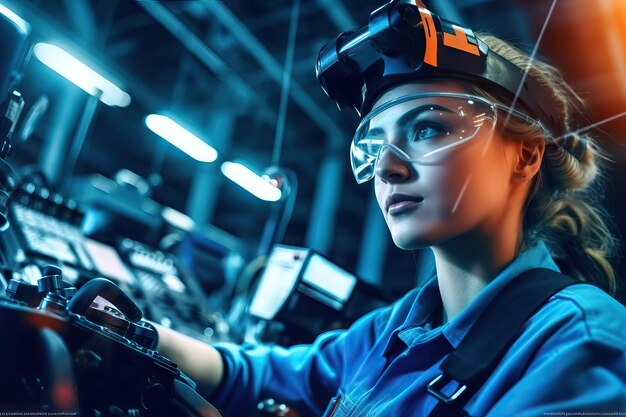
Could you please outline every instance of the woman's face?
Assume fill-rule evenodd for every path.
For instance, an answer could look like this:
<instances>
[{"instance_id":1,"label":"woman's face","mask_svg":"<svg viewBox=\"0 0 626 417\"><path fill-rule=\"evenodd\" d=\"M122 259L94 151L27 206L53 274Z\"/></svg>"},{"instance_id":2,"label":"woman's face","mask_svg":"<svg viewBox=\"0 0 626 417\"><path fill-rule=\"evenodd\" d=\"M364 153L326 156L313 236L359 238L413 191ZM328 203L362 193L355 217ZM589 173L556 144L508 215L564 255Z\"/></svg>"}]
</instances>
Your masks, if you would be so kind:
<instances>
[{"instance_id":1,"label":"woman's face","mask_svg":"<svg viewBox=\"0 0 626 417\"><path fill-rule=\"evenodd\" d=\"M512 167L516 160L517 149L513 140L505 139L488 121L472 139L462 144L439 153L429 159L427 163L406 161L387 149L382 155L375 170L375 189L378 202L395 243L399 248L412 249L437 245L459 236L491 226L511 208L507 203L511 190ZM378 128L389 143L400 143L407 140L405 129L401 129L397 121L417 104L414 100L399 104L374 117L370 123L370 129ZM381 96L374 105L374 109L392 99L410 94L430 92L470 93L461 83L450 81L432 81L401 85L391 89ZM425 137L430 133L426 129Z\"/></svg>"}]
</instances>

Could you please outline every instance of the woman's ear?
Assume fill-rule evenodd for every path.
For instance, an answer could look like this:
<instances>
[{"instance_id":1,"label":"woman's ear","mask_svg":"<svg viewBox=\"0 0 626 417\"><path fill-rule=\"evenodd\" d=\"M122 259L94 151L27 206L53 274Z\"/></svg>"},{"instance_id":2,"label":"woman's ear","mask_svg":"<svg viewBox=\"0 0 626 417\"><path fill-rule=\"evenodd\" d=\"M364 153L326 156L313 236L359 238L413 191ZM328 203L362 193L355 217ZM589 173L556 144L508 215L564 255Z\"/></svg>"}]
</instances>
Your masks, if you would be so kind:
<instances>
[{"instance_id":1,"label":"woman's ear","mask_svg":"<svg viewBox=\"0 0 626 417\"><path fill-rule=\"evenodd\" d=\"M518 180L522 182L527 181L533 178L535 174L539 171L545 150L545 140L523 140L519 142L517 161L513 173L513 179Z\"/></svg>"}]
</instances>

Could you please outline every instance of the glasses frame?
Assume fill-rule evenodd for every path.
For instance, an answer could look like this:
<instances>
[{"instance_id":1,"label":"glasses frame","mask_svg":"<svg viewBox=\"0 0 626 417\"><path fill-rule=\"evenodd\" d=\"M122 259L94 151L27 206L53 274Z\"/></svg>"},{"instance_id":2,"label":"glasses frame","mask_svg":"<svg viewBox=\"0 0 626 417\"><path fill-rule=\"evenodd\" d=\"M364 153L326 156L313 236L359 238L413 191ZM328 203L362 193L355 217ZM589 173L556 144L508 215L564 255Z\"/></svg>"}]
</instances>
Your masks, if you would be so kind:
<instances>
[{"instance_id":1,"label":"glasses frame","mask_svg":"<svg viewBox=\"0 0 626 417\"><path fill-rule=\"evenodd\" d=\"M480 129L480 128L472 135L457 142L449 144L415 159L411 158L408 154L397 146L388 142L382 145L379 149L376 157L369 155L374 158L372 174L359 179L359 173L368 165L362 164L356 168L354 164L354 149L357 148L362 152L356 145L360 130L364 124L369 123L374 117L395 106L402 103L423 98L441 97L442 98L456 98L469 101L476 101L486 105L493 110L492 117L488 117L492 122L492 129L496 128L498 120L498 110L506 112L506 121L510 117L514 117L523 121L529 124L534 124L538 126L544 131L547 138L551 136L548 129L538 120L514 108L499 103L495 103L483 97L464 93L431 92L427 93L417 93L409 94L395 98L375 108L364 117L360 122L356 130L351 143L350 156L353 174L358 184L364 183L370 180L376 176L375 172L383 150L388 149L407 162L412 163L418 162L424 158L460 145L474 138Z\"/></svg>"}]
</instances>

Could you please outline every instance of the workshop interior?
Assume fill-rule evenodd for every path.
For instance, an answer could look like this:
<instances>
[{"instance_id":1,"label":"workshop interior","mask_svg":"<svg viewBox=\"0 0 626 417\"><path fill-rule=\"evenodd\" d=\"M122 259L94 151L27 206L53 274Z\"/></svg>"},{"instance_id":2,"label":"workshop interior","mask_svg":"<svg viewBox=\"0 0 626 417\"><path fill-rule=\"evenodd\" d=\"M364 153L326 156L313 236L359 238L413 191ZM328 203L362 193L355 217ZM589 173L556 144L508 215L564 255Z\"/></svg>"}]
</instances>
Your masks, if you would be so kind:
<instances>
[{"instance_id":1,"label":"workshop interior","mask_svg":"<svg viewBox=\"0 0 626 417\"><path fill-rule=\"evenodd\" d=\"M0 371L0 402L22 412L61 412L87 416L212 416L211 405L195 391L195 383L179 371L175 363L157 351L156 323L204 342L266 343L287 346L310 342L325 331L346 328L370 311L390 304L435 274L431 250L402 251L393 244L370 185L356 186L348 157L351 137L360 120L354 111L339 111L320 88L315 69L319 49L341 32L359 29L382 0L0 0L0 96L3 119L0 128L0 325L3 337ZM423 3L448 20L493 33L554 64L588 104L579 124L591 131L610 158L602 200L616 234L626 236L626 2L618 0L581 1L503 0L430 0ZM622 283L626 272L623 247L614 261ZM286 415L269 400L262 416ZM626 304L626 285L620 286L614 298Z\"/></svg>"}]
</instances>

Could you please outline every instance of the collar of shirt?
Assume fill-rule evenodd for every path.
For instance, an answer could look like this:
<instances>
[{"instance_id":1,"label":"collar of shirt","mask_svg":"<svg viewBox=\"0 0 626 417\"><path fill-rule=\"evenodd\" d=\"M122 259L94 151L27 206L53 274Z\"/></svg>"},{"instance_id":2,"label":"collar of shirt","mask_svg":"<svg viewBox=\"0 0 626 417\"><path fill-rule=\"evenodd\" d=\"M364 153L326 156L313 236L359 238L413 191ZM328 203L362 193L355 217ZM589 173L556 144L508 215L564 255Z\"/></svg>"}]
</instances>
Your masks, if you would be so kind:
<instances>
[{"instance_id":1,"label":"collar of shirt","mask_svg":"<svg viewBox=\"0 0 626 417\"><path fill-rule=\"evenodd\" d=\"M546 244L542 241L535 246L528 249L511 262L504 270L493 279L459 315L443 326L433 328L432 323L433 316L443 308L436 275L432 277L419 292L412 305L403 324L398 327L392 334L384 350L386 355L392 350L397 349L396 342L398 340L403 342L405 346L412 346L418 343L422 343L435 337L441 333L451 345L455 349L484 309L488 304L506 284L527 270L535 268L546 268L559 271L558 267L552 258Z\"/></svg>"}]
</instances>

